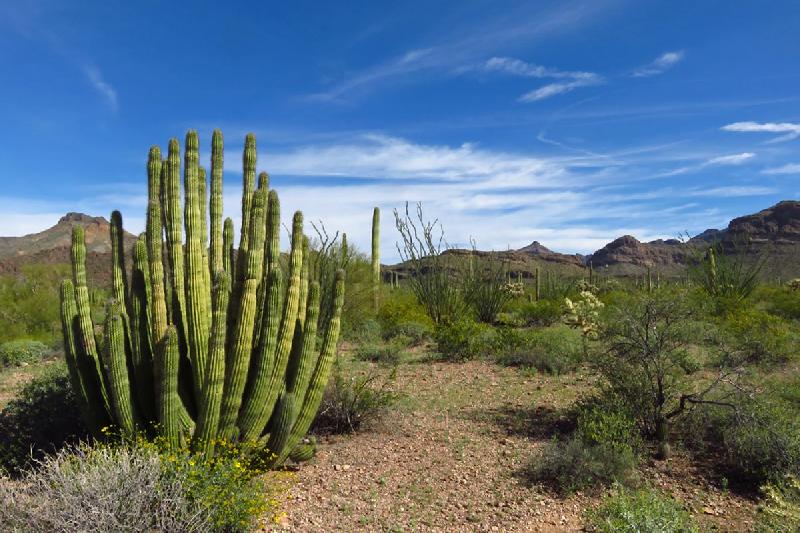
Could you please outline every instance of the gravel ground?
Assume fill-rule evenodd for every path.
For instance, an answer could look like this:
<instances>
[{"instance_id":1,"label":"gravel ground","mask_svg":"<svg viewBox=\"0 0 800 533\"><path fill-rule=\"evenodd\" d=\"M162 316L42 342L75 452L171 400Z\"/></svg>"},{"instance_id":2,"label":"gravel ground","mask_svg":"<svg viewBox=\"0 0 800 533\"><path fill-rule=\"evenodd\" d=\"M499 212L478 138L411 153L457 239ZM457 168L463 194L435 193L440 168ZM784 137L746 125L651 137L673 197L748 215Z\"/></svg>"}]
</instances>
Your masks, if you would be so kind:
<instances>
[{"instance_id":1,"label":"gravel ground","mask_svg":"<svg viewBox=\"0 0 800 533\"><path fill-rule=\"evenodd\" d=\"M591 386L589 379L577 373L559 377L533 375L483 362L456 364L416 362L400 366L395 388L404 397L380 422L356 434L323 438L316 459L301 466L284 506L287 514L274 529L287 531L582 531L584 510L598 503L603 494L577 494L564 498L533 484L525 476L526 466L535 460L536 451L566 424L558 412ZM696 471L686 457L679 453L667 462L648 461L643 468L643 478L652 485L661 487L685 503L706 531L747 531L752 523L756 505L751 501L714 487Z\"/></svg>"}]
</instances>

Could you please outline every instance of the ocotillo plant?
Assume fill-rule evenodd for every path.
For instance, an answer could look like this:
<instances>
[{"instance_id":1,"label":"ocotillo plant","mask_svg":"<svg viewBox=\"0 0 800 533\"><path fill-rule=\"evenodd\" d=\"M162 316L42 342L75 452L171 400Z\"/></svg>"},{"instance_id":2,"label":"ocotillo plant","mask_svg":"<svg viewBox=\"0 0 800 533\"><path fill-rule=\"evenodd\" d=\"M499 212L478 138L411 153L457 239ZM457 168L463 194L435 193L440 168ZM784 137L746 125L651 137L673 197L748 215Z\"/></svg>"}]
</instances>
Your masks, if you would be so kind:
<instances>
[{"instance_id":1,"label":"ocotillo plant","mask_svg":"<svg viewBox=\"0 0 800 533\"><path fill-rule=\"evenodd\" d=\"M187 133L183 161L184 206L181 202L181 154L177 138L169 142L168 156L163 161L159 147L151 148L148 161L148 201L146 231L135 241L131 280L126 271L121 214L115 211L111 217L113 299L109 302L101 354L89 310L84 229L76 225L72 237L73 280L65 280L61 288L63 334L70 378L89 426L97 436L110 424L125 436L137 433L160 436L173 447L186 442L198 450L211 454L218 439L246 443L269 451L273 466L282 463L301 442L318 409L336 351L345 284L341 270L333 280L330 316L317 351L320 286L309 270L308 240L303 234L303 215L294 213L287 275L280 265L280 208L277 193L268 189L268 175L262 172L256 189L256 149L254 136L246 137L243 161L242 225L238 251L233 251L233 227L230 218L222 222L223 137L217 129L212 140L210 199L206 199L205 171L199 165L197 132Z\"/></svg>"},{"instance_id":2,"label":"ocotillo plant","mask_svg":"<svg viewBox=\"0 0 800 533\"><path fill-rule=\"evenodd\" d=\"M376 206L373 211L372 228L372 249L371 258L373 290L373 303L375 312L379 311L380 301L380 285L381 281L380 262L380 209Z\"/></svg>"}]
</instances>

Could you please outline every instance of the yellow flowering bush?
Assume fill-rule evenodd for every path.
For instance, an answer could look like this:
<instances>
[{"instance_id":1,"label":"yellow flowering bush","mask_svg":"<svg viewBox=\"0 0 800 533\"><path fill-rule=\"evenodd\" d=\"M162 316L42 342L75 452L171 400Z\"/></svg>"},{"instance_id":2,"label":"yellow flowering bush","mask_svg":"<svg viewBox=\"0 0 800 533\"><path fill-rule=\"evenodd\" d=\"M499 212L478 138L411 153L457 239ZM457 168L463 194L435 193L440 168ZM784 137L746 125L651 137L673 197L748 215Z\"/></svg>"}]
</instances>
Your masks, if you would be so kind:
<instances>
[{"instance_id":1,"label":"yellow flowering bush","mask_svg":"<svg viewBox=\"0 0 800 533\"><path fill-rule=\"evenodd\" d=\"M604 305L591 290L582 290L576 300L565 298L566 314L565 321L568 325L580 329L585 339L597 339L599 323L599 314Z\"/></svg>"}]
</instances>

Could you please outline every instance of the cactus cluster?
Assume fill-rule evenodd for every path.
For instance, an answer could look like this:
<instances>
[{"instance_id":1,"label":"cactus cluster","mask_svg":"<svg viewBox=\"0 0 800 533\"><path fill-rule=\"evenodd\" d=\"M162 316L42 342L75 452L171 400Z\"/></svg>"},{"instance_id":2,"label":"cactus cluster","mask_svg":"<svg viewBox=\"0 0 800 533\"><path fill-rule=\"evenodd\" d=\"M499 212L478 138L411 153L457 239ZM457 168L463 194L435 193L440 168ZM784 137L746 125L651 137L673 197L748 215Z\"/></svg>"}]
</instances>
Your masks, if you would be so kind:
<instances>
[{"instance_id":1,"label":"cactus cluster","mask_svg":"<svg viewBox=\"0 0 800 533\"><path fill-rule=\"evenodd\" d=\"M256 147L253 135L246 137L243 161L242 221L238 249L234 250L232 220L222 221L223 137L217 129L212 138L210 190L206 196L206 172L199 164L198 133L187 132L183 157L183 193L185 200L181 206L181 157L178 139L170 140L166 160L158 147L151 147L148 160L148 199L146 231L139 236L132 251L132 269L126 269L121 215L115 211L111 216L112 270L112 299L108 304L102 339L96 338L90 311L86 272L86 251L83 227L75 226L72 237L72 278L61 285L61 310L66 356L73 386L89 426L98 435L106 426L114 426L123 434L143 433L160 436L173 446L189 443L197 450L212 454L218 440L252 443L269 451L272 465L282 464L289 456L307 457L309 446L302 441L318 409L336 351L344 293L343 271L336 272L325 331L317 332L321 289L309 264L312 259L300 211L294 213L289 258L282 264L280 252L280 204L265 172L260 173L256 187Z\"/></svg>"}]
</instances>

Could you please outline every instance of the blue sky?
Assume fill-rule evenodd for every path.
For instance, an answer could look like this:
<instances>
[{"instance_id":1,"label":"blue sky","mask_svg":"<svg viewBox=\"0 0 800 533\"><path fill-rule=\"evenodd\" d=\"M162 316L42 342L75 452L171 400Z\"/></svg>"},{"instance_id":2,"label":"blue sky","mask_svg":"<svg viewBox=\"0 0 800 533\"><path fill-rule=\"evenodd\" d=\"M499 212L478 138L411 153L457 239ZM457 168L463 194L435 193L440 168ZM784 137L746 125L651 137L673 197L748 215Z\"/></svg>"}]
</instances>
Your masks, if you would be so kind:
<instances>
[{"instance_id":1,"label":"blue sky","mask_svg":"<svg viewBox=\"0 0 800 533\"><path fill-rule=\"evenodd\" d=\"M91 2L8 1L0 3L0 146L0 235L20 235L48 228L67 210L106 216L119 207L131 232L142 230L145 204L145 162L148 148L194 128L200 132L202 157L208 159L211 129L221 127L226 139L226 212L238 222L241 149L246 131L258 136L259 169L269 171L281 196L285 218L296 208L366 248L373 204L383 207L383 246L386 259L395 257L391 209L420 200L429 216L442 220L449 242L463 245L472 235L483 249L518 248L536 239L559 251L587 253L626 232L644 240L724 226L729 219L800 195L800 2L595 0L575 1L427 1L391 2Z\"/></svg>"}]
</instances>

